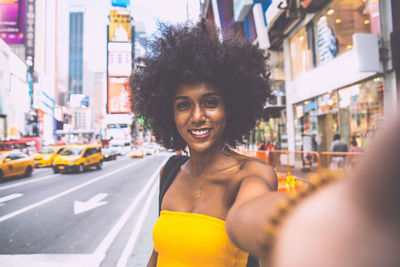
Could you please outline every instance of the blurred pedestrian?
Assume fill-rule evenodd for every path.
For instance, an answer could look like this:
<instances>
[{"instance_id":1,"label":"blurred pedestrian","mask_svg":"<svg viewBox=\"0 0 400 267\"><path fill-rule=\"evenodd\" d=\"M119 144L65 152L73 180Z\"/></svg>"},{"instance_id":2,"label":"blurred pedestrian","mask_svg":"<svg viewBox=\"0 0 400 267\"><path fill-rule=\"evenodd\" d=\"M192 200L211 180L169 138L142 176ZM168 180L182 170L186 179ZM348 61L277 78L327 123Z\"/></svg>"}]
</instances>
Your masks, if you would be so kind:
<instances>
[{"instance_id":1,"label":"blurred pedestrian","mask_svg":"<svg viewBox=\"0 0 400 267\"><path fill-rule=\"evenodd\" d=\"M355 154L351 154L350 157L351 166L354 167L361 158L363 156L359 155L359 153L363 153L364 151L360 146L359 148L356 140L356 136L353 136L352 139L351 144L351 148L350 146L349 152L351 152Z\"/></svg>"},{"instance_id":2,"label":"blurred pedestrian","mask_svg":"<svg viewBox=\"0 0 400 267\"><path fill-rule=\"evenodd\" d=\"M334 136L330 149L331 152L348 152L348 148L347 144L343 141L341 139L341 135L337 132ZM338 154L334 154L332 155L331 164L331 168L334 169L343 169L345 164L345 155Z\"/></svg>"},{"instance_id":3,"label":"blurred pedestrian","mask_svg":"<svg viewBox=\"0 0 400 267\"><path fill-rule=\"evenodd\" d=\"M263 114L264 105L271 95L268 70L263 51L254 46L243 37L233 33L226 35L222 42L217 28L204 19L196 25L161 26L160 37L151 44L152 52L138 61L138 67L131 79L132 96L138 112L147 116L152 123L152 128L157 141L167 148L182 151L187 145L191 156L177 155L172 156L163 167L160 173L160 215L153 229L154 250L147 266L234 267L242 267L258 263L252 258L248 259L248 253L235 246L226 234L225 221L230 214L250 200L277 190L277 177L272 167L259 160L236 153L232 148L244 141L244 137L256 124Z\"/></svg>"},{"instance_id":4,"label":"blurred pedestrian","mask_svg":"<svg viewBox=\"0 0 400 267\"><path fill-rule=\"evenodd\" d=\"M267 146L266 147L265 141L261 141L263 142L260 142L258 146L258 150L263 151L265 151Z\"/></svg>"}]
</instances>

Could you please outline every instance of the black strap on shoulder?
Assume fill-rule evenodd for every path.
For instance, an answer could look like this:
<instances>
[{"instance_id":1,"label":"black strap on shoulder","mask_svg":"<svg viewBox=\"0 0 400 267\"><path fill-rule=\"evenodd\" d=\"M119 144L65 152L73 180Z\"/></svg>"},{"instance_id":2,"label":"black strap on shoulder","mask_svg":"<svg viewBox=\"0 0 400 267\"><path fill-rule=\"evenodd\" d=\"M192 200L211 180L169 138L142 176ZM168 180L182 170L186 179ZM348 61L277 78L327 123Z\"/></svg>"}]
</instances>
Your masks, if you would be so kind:
<instances>
[{"instance_id":1,"label":"black strap on shoulder","mask_svg":"<svg viewBox=\"0 0 400 267\"><path fill-rule=\"evenodd\" d=\"M178 173L180 169L180 168L189 158L188 156L178 155L174 155L169 158L164 167L160 181L159 202L159 212L160 214L162 200L166 192Z\"/></svg>"}]
</instances>

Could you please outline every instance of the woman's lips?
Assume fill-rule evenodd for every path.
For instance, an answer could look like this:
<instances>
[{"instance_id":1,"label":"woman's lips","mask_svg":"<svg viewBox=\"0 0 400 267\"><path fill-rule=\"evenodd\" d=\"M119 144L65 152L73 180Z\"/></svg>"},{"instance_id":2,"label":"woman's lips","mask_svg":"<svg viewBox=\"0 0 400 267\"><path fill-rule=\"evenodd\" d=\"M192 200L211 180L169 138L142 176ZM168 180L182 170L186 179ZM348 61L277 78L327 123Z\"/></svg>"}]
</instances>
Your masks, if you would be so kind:
<instances>
[{"instance_id":1,"label":"woman's lips","mask_svg":"<svg viewBox=\"0 0 400 267\"><path fill-rule=\"evenodd\" d=\"M206 128L202 129L191 129L187 131L195 138L198 139L203 139L208 137L211 133L212 128Z\"/></svg>"}]
</instances>

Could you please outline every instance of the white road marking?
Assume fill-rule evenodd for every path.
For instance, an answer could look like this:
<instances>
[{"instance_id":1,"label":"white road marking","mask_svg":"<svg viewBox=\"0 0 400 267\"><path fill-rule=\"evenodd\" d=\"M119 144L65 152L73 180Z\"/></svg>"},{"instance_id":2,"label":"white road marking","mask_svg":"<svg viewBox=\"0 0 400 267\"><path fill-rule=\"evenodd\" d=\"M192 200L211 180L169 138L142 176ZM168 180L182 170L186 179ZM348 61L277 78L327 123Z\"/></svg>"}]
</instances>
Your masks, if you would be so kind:
<instances>
[{"instance_id":1,"label":"white road marking","mask_svg":"<svg viewBox=\"0 0 400 267\"><path fill-rule=\"evenodd\" d=\"M143 208L136 223L134 228L124 249L116 266L117 267L125 267L127 264L129 257L133 250L138 236L141 229L143 225L145 219L148 213L151 202L157 190L158 186L156 185L160 184L156 181L151 191L146 200Z\"/></svg>"},{"instance_id":2,"label":"white road marking","mask_svg":"<svg viewBox=\"0 0 400 267\"><path fill-rule=\"evenodd\" d=\"M53 266L62 267L98 267L103 260L103 258L99 258L97 255L89 254L23 254L21 255L0 255L0 266L15 267L55 267Z\"/></svg>"},{"instance_id":3,"label":"white road marking","mask_svg":"<svg viewBox=\"0 0 400 267\"><path fill-rule=\"evenodd\" d=\"M160 165L133 201L125 212L117 222L111 230L100 244L94 253L96 255L103 256L107 251L116 237L128 220L132 214L139 202L146 194L150 187L154 182L158 178L161 167L165 164L168 159L168 156Z\"/></svg>"},{"instance_id":4,"label":"white road marking","mask_svg":"<svg viewBox=\"0 0 400 267\"><path fill-rule=\"evenodd\" d=\"M6 203L7 201L15 199L23 196L23 194L21 193L16 193L3 197L0 198L0 206L3 206L5 201Z\"/></svg>"},{"instance_id":5,"label":"white road marking","mask_svg":"<svg viewBox=\"0 0 400 267\"><path fill-rule=\"evenodd\" d=\"M132 163L123 167L100 176L94 179L81 184L77 186L71 188L58 194L52 196L21 209L15 211L4 216L0 217L0 222L2 222L32 209L47 203L51 201L56 199L73 192L84 187L108 177L124 170L144 161L136 161Z\"/></svg>"},{"instance_id":6,"label":"white road marking","mask_svg":"<svg viewBox=\"0 0 400 267\"><path fill-rule=\"evenodd\" d=\"M1 187L0 186L0 191L24 185L49 179L59 176L61 175L59 174L53 174L51 175L46 176L39 178L29 179L29 181L26 181L9 185Z\"/></svg>"},{"instance_id":7,"label":"white road marking","mask_svg":"<svg viewBox=\"0 0 400 267\"><path fill-rule=\"evenodd\" d=\"M106 193L99 193L87 201L85 202L79 201L75 201L74 204L74 214L76 215L89 210L99 207L108 203L109 202L104 201L100 201L102 200L108 196L108 194Z\"/></svg>"}]
</instances>

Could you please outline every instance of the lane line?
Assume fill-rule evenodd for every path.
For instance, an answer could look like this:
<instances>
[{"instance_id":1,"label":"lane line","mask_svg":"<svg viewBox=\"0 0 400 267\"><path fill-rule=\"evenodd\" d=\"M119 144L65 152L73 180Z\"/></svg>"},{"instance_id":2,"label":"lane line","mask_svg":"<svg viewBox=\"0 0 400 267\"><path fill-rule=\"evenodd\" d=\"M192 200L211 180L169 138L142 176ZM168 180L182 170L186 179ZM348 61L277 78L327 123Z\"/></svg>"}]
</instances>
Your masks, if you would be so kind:
<instances>
[{"instance_id":1,"label":"lane line","mask_svg":"<svg viewBox=\"0 0 400 267\"><path fill-rule=\"evenodd\" d=\"M139 202L146 194L150 187L154 182L158 178L161 167L165 164L169 157L166 157L157 169L152 175L151 177L139 193L127 209L100 244L93 254L101 256L106 253L109 248L114 240L131 216Z\"/></svg>"},{"instance_id":2,"label":"lane line","mask_svg":"<svg viewBox=\"0 0 400 267\"><path fill-rule=\"evenodd\" d=\"M55 267L53 266L62 267L99 267L103 259L95 256L91 254L18 254L20 255L15 254L11 255L0 255L0 266L15 267Z\"/></svg>"},{"instance_id":3,"label":"lane line","mask_svg":"<svg viewBox=\"0 0 400 267\"><path fill-rule=\"evenodd\" d=\"M43 176L45 177L31 179L28 181L26 181L9 185L1 187L0 186L0 191L24 185L36 182L41 181L48 179L50 179L61 175L59 174L51 174L53 175Z\"/></svg>"},{"instance_id":4,"label":"lane line","mask_svg":"<svg viewBox=\"0 0 400 267\"><path fill-rule=\"evenodd\" d=\"M4 205L4 201L5 202L18 198L23 196L23 194L21 193L13 193L15 194L11 194L0 198L0 206L3 206Z\"/></svg>"},{"instance_id":5,"label":"lane line","mask_svg":"<svg viewBox=\"0 0 400 267\"><path fill-rule=\"evenodd\" d=\"M90 180L84 183L77 186L73 187L58 194L52 196L21 209L15 211L4 216L0 217L0 222L6 221L7 220L16 216L32 209L38 207L51 201L66 195L84 187L96 182L104 179L112 175L122 171L146 160L142 161L136 161L128 165L100 176L92 180Z\"/></svg>"},{"instance_id":6,"label":"lane line","mask_svg":"<svg viewBox=\"0 0 400 267\"><path fill-rule=\"evenodd\" d=\"M125 267L127 264L129 257L133 250L140 231L143 225L145 219L149 211L150 205L157 190L158 186L156 185L160 184L156 181L151 191L146 200L143 208L136 223L127 243L120 257L116 266L117 267Z\"/></svg>"}]
</instances>

